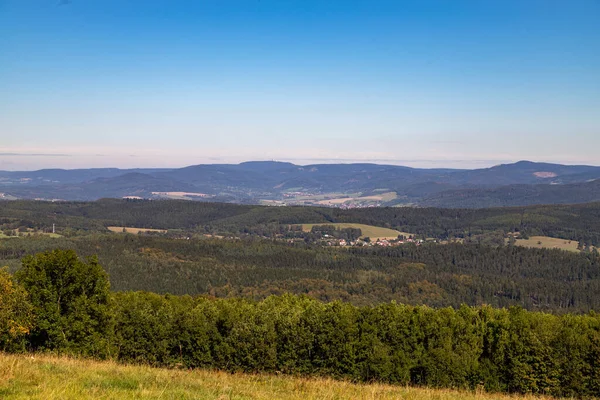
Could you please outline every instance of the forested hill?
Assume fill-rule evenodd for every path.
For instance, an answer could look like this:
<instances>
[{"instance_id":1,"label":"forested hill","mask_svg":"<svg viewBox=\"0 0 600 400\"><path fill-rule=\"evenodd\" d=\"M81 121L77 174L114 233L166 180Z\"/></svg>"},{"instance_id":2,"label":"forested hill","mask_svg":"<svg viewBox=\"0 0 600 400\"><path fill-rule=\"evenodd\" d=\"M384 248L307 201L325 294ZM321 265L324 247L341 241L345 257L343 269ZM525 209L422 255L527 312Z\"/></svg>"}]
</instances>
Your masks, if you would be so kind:
<instances>
[{"instance_id":1,"label":"forested hill","mask_svg":"<svg viewBox=\"0 0 600 400\"><path fill-rule=\"evenodd\" d=\"M232 234L252 233L269 237L283 225L307 223L360 223L390 228L423 236L444 239L456 237L461 238L497 230L508 232L519 232L530 235L541 235L586 242L596 245L600 244L600 203L481 209L399 208L376 208L345 210L330 208L308 207L273 207L180 201L144 201L107 199L94 202L52 202L22 201L0 202L0 229L34 228L51 231L53 224L59 233L69 235L79 232L103 232L109 226L123 226L180 230L192 233Z\"/></svg>"},{"instance_id":2,"label":"forested hill","mask_svg":"<svg viewBox=\"0 0 600 400\"><path fill-rule=\"evenodd\" d=\"M435 193L422 199L419 204L426 207L473 208L519 206L538 204L570 204L597 201L600 197L600 180L594 180L590 182L559 185L523 185L525 184L503 186L494 188L480 188L458 189Z\"/></svg>"},{"instance_id":3,"label":"forested hill","mask_svg":"<svg viewBox=\"0 0 600 400\"><path fill-rule=\"evenodd\" d=\"M113 168L72 170L0 171L0 199L33 199L89 201L104 198L138 197L147 199L168 198L184 198L201 201L208 199L243 204L258 204L265 201L292 204L317 204L324 199L377 199L384 205L432 205L446 207L483 207L513 205L575 203L600 200L600 192L597 188L600 181L600 166L548 164L525 161L471 170L461 170L444 168L428 169L366 163L297 165L285 162L260 161L235 164L217 164L197 165L173 169L119 169Z\"/></svg>"},{"instance_id":4,"label":"forested hill","mask_svg":"<svg viewBox=\"0 0 600 400\"><path fill-rule=\"evenodd\" d=\"M0 241L0 265L8 265L13 271L19 268L22 257L42 251L56 249L75 249L80 256L96 256L109 275L112 289L119 291L139 290L182 295L208 294L219 297L243 297L257 299L288 292L307 295L324 301L343 300L359 305L371 305L392 301L409 304L424 304L435 307L490 304L496 307L521 306L531 310L541 310L559 313L570 312L584 312L600 309L600 257L594 253L581 254L555 250L502 246L496 247L472 244L426 245L406 245L390 248L341 248L291 244L256 239L238 240L204 239L179 240L153 236L109 234L57 239L35 237Z\"/></svg>"}]
</instances>

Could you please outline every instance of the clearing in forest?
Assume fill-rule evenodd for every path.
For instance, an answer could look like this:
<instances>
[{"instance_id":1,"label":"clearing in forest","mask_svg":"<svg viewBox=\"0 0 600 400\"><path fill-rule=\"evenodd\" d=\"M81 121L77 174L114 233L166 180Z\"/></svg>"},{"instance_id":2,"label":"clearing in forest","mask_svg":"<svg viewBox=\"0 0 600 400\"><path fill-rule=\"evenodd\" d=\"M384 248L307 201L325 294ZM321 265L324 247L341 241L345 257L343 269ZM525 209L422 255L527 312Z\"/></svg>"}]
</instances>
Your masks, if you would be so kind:
<instances>
[{"instance_id":1,"label":"clearing in forest","mask_svg":"<svg viewBox=\"0 0 600 400\"><path fill-rule=\"evenodd\" d=\"M332 225L339 229L350 228L355 228L361 229L362 233L362 237L368 237L373 240L382 239L394 239L398 237L398 235L403 235L407 237L411 235L410 233L402 232L392 229L357 223L320 223L316 224L302 224L302 230L309 233L314 226Z\"/></svg>"},{"instance_id":2,"label":"clearing in forest","mask_svg":"<svg viewBox=\"0 0 600 400\"><path fill-rule=\"evenodd\" d=\"M517 239L515 244L519 246L534 248L543 248L558 249L570 251L575 252L579 252L578 245L578 241L572 240L555 238L544 236L532 236L527 239Z\"/></svg>"},{"instance_id":3,"label":"clearing in forest","mask_svg":"<svg viewBox=\"0 0 600 400\"><path fill-rule=\"evenodd\" d=\"M167 231L168 230L160 229L136 228L130 227L126 227L110 226L106 228L110 230L110 231L120 233L124 232L128 233L137 234L140 232L153 232L166 233Z\"/></svg>"}]
</instances>

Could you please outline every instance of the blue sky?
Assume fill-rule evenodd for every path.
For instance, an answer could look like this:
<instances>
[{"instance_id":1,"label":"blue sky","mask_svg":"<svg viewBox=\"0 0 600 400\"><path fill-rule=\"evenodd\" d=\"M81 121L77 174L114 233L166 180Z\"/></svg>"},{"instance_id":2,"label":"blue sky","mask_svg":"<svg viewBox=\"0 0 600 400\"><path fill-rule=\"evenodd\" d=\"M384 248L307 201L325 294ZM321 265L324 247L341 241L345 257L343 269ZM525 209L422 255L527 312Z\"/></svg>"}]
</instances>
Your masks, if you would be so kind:
<instances>
[{"instance_id":1,"label":"blue sky","mask_svg":"<svg viewBox=\"0 0 600 400\"><path fill-rule=\"evenodd\" d=\"M169 166L262 159L292 160L300 163L370 161L418 166L472 167L525 159L571 163L600 163L600 3L596 1L459 1L213 0L182 1L72 0L0 0L0 169L29 169L45 167Z\"/></svg>"}]
</instances>

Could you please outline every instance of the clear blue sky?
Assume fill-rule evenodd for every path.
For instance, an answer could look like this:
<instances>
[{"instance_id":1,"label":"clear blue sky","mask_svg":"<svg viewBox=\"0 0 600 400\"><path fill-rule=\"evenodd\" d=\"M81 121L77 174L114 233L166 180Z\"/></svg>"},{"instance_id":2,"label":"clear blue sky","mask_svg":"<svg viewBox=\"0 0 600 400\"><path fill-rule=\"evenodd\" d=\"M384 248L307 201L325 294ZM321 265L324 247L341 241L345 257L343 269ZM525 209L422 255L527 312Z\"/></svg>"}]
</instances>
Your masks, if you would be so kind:
<instances>
[{"instance_id":1,"label":"clear blue sky","mask_svg":"<svg viewBox=\"0 0 600 400\"><path fill-rule=\"evenodd\" d=\"M175 166L208 162L230 162L254 159L294 160L301 162L368 160L405 165L467 167L522 159L600 164L600 0L443 1L230 0L69 0L0 0L0 169L28 169L46 167L119 166Z\"/></svg>"}]
</instances>

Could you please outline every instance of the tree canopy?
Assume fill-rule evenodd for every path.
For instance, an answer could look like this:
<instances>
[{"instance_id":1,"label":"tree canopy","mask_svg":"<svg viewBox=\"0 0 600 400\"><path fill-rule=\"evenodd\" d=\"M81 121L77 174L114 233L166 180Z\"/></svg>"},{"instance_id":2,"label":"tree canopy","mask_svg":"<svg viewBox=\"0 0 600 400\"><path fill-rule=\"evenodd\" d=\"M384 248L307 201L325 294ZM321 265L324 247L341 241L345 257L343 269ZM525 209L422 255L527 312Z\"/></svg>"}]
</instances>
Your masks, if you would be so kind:
<instances>
[{"instance_id":1,"label":"tree canopy","mask_svg":"<svg viewBox=\"0 0 600 400\"><path fill-rule=\"evenodd\" d=\"M16 274L17 279L29 293L36 319L36 323L30 334L30 344L33 349L72 349L84 353L99 354L106 350L105 337L110 330L111 321L110 304L110 286L107 275L95 257L90 257L85 262L79 259L74 250L55 250L25 257L22 262L22 267Z\"/></svg>"}]
</instances>

